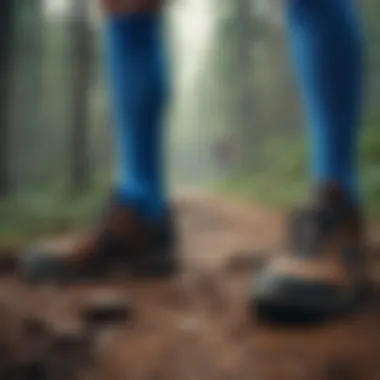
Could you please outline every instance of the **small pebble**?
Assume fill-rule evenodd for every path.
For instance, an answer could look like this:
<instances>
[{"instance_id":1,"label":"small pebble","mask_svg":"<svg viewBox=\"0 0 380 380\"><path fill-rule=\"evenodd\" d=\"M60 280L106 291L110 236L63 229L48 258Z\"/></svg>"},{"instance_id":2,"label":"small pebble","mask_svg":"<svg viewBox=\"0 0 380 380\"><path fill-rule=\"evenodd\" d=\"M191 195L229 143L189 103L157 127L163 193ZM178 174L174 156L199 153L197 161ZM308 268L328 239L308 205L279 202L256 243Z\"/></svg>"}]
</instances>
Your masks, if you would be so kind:
<instances>
[{"instance_id":1,"label":"small pebble","mask_svg":"<svg viewBox=\"0 0 380 380\"><path fill-rule=\"evenodd\" d=\"M88 299L83 311L83 315L86 322L91 324L100 326L104 325L124 323L132 318L133 312L131 306L124 298L114 294L102 293L104 294L98 294Z\"/></svg>"}]
</instances>

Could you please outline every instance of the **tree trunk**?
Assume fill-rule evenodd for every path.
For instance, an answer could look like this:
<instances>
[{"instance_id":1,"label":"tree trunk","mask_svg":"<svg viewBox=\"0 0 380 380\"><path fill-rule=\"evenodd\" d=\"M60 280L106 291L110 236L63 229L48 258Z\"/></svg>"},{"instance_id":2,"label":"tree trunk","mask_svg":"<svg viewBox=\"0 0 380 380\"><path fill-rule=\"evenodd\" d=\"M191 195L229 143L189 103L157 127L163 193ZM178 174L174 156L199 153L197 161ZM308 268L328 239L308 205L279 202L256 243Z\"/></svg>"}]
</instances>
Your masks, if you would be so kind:
<instances>
[{"instance_id":1,"label":"tree trunk","mask_svg":"<svg viewBox=\"0 0 380 380\"><path fill-rule=\"evenodd\" d=\"M9 133L11 93L12 83L12 62L13 40L13 35L14 7L15 3L14 0L2 0L2 4L0 14L0 196L4 196L8 194L10 187L9 149Z\"/></svg>"},{"instance_id":2,"label":"tree trunk","mask_svg":"<svg viewBox=\"0 0 380 380\"><path fill-rule=\"evenodd\" d=\"M17 2L15 26L15 62L14 66L15 74L14 86L18 112L14 113L14 120L12 134L15 143L12 147L12 174L13 186L24 187L39 184L41 168L41 164L46 157L45 152L41 147L41 143L46 135L43 124L43 107L47 107L43 103L43 80L44 76L43 67L44 24L43 17L42 0L25 1Z\"/></svg>"},{"instance_id":3,"label":"tree trunk","mask_svg":"<svg viewBox=\"0 0 380 380\"><path fill-rule=\"evenodd\" d=\"M254 106L255 106L252 86L253 68L252 52L254 43L252 36L253 20L251 12L251 0L235 0L235 13L236 17L235 32L235 50L238 72L236 76L236 121L237 143L239 147L239 154L237 160L237 170L243 172L251 167L252 163L252 145L255 140L257 129L254 124Z\"/></svg>"},{"instance_id":4,"label":"tree trunk","mask_svg":"<svg viewBox=\"0 0 380 380\"><path fill-rule=\"evenodd\" d=\"M71 79L72 83L71 102L71 124L69 153L71 158L71 189L73 193L81 193L89 184L89 148L88 143L89 103L89 90L91 79L91 31L89 23L89 15L85 0L73 0L71 28L72 29L71 42Z\"/></svg>"}]
</instances>

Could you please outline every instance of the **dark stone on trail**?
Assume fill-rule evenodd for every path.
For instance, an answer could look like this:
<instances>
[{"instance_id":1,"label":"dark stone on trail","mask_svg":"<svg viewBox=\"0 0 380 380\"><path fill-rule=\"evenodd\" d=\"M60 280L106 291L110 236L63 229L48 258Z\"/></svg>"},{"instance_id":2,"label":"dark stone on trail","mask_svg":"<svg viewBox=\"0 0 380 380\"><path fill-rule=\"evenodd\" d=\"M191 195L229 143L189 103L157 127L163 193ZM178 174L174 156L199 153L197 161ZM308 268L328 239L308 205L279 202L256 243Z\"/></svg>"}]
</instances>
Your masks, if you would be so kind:
<instances>
[{"instance_id":1,"label":"dark stone on trail","mask_svg":"<svg viewBox=\"0 0 380 380\"><path fill-rule=\"evenodd\" d=\"M26 380L47 380L47 372L44 363L41 363L37 362L35 363L30 363L26 365L24 365L22 369L24 378Z\"/></svg>"},{"instance_id":2,"label":"dark stone on trail","mask_svg":"<svg viewBox=\"0 0 380 380\"><path fill-rule=\"evenodd\" d=\"M329 364L325 370L324 376L325 375L325 380L360 380L360 377L355 368L352 368L351 363L347 362L336 361Z\"/></svg>"},{"instance_id":3,"label":"dark stone on trail","mask_svg":"<svg viewBox=\"0 0 380 380\"><path fill-rule=\"evenodd\" d=\"M52 335L52 344L54 352L64 353L68 352L72 352L75 350L81 349L87 345L89 338L86 329L81 325L77 325L75 324L71 326L69 325L54 331Z\"/></svg>"},{"instance_id":4,"label":"dark stone on trail","mask_svg":"<svg viewBox=\"0 0 380 380\"><path fill-rule=\"evenodd\" d=\"M16 363L7 370L0 379L3 380L49 380L45 363L37 361L38 362L20 363Z\"/></svg>"},{"instance_id":5,"label":"dark stone on trail","mask_svg":"<svg viewBox=\"0 0 380 380\"><path fill-rule=\"evenodd\" d=\"M44 322L44 321L38 318L33 316L29 316L24 319L23 324L23 328L28 337L35 338L47 338L49 337L49 333L48 328Z\"/></svg>"},{"instance_id":6,"label":"dark stone on trail","mask_svg":"<svg viewBox=\"0 0 380 380\"><path fill-rule=\"evenodd\" d=\"M9 250L1 250L0 248L0 275L10 274L15 272L17 268L17 255Z\"/></svg>"},{"instance_id":7,"label":"dark stone on trail","mask_svg":"<svg viewBox=\"0 0 380 380\"><path fill-rule=\"evenodd\" d=\"M7 347L2 343L0 343L0 380L6 379L7 369L9 368L11 361L11 359Z\"/></svg>"},{"instance_id":8,"label":"dark stone on trail","mask_svg":"<svg viewBox=\"0 0 380 380\"><path fill-rule=\"evenodd\" d=\"M83 315L86 322L92 325L101 326L124 323L132 319L133 313L131 306L124 298L113 294L98 294L88 300L83 311Z\"/></svg>"}]
</instances>

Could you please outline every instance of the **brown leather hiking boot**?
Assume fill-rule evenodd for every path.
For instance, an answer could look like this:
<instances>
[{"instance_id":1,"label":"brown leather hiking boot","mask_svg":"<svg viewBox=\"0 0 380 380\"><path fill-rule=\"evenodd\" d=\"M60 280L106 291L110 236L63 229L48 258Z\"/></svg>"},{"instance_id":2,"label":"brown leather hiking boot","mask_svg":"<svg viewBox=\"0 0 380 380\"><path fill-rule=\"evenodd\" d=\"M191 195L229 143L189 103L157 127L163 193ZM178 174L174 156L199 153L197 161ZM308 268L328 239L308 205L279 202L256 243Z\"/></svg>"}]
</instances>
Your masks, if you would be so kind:
<instances>
[{"instance_id":1,"label":"brown leather hiking boot","mask_svg":"<svg viewBox=\"0 0 380 380\"><path fill-rule=\"evenodd\" d=\"M157 277L171 275L177 268L174 227L170 215L159 223L149 223L141 219L136 211L113 200L101 222L100 226L88 231L41 243L27 250L21 258L20 267L22 274L28 279L34 281L47 281L51 280L66 281L103 278L120 272L135 276L150 276Z\"/></svg>"},{"instance_id":2,"label":"brown leather hiking boot","mask_svg":"<svg viewBox=\"0 0 380 380\"><path fill-rule=\"evenodd\" d=\"M290 252L273 260L254 280L250 302L250 310L265 320L283 322L316 322L329 317L346 313L353 309L362 297L367 278L365 270L363 248L363 223L358 209L348 200L343 191L333 186L322 186L312 205L296 213L290 223Z\"/></svg>"}]
</instances>

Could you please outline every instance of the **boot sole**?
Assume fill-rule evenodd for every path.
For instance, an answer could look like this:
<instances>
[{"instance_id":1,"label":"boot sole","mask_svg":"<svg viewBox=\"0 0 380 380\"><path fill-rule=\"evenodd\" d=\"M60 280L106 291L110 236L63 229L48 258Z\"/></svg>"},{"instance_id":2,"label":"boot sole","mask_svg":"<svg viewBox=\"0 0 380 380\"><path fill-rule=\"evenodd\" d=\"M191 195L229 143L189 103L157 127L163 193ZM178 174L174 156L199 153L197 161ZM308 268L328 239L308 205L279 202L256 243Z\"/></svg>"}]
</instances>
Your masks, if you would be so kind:
<instances>
[{"instance_id":1,"label":"boot sole","mask_svg":"<svg viewBox=\"0 0 380 380\"><path fill-rule=\"evenodd\" d=\"M83 268L74 268L62 263L54 262L37 264L32 271L25 270L20 273L25 280L31 283L50 283L67 284L71 283L99 281L115 278L130 277L135 278L161 278L170 277L176 274L180 268L179 261L175 253L171 251L156 253L151 256L146 256L138 260L130 261L109 262L99 263L95 266L90 265Z\"/></svg>"},{"instance_id":2,"label":"boot sole","mask_svg":"<svg viewBox=\"0 0 380 380\"><path fill-rule=\"evenodd\" d=\"M275 300L250 300L248 304L248 313L252 319L264 324L307 326L321 324L328 322L335 319L343 318L361 310L366 306L374 293L372 284L368 283L363 283L359 288L350 302L333 302L323 305L303 305L296 302Z\"/></svg>"}]
</instances>

